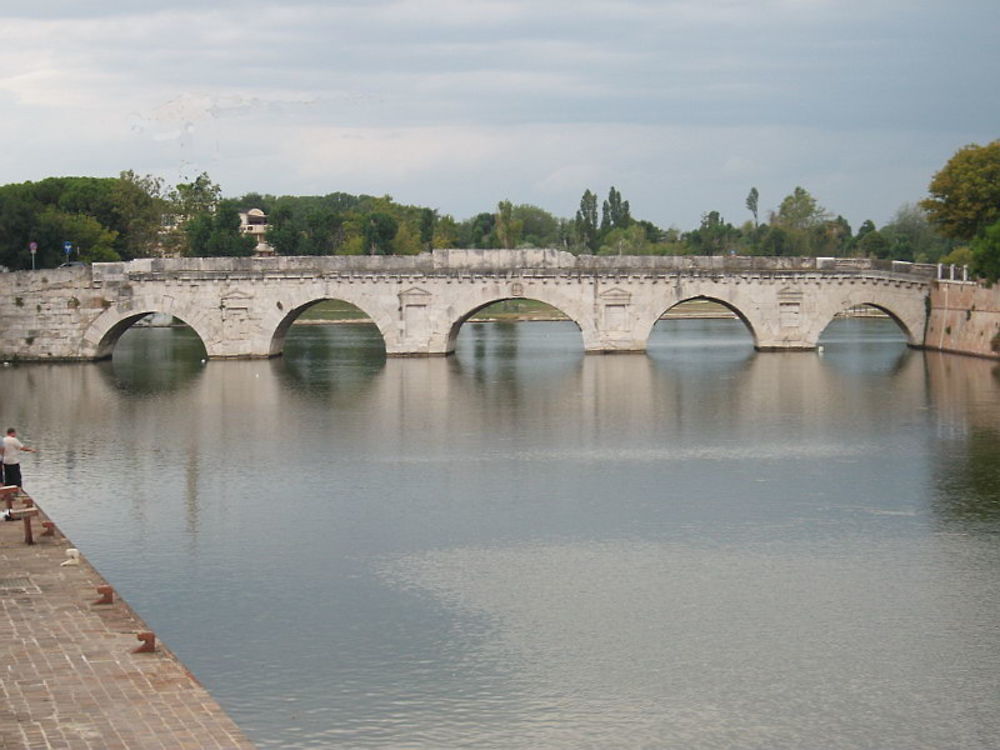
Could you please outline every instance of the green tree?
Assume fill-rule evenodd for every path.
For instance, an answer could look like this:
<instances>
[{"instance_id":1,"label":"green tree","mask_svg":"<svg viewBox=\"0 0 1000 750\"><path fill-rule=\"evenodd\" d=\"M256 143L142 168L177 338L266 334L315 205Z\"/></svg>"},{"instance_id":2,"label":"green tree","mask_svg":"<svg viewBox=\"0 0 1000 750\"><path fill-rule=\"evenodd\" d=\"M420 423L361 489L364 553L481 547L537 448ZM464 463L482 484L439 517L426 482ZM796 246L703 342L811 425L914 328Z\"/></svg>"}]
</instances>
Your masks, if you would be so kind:
<instances>
[{"instance_id":1,"label":"green tree","mask_svg":"<svg viewBox=\"0 0 1000 750\"><path fill-rule=\"evenodd\" d=\"M212 214L221 198L221 188L213 182L207 173L202 173L191 182L177 184L167 195L167 204L169 211L166 228L161 232L160 241L165 253L177 255L190 255L201 256L209 253L208 239L214 228Z\"/></svg>"},{"instance_id":2,"label":"green tree","mask_svg":"<svg viewBox=\"0 0 1000 750\"><path fill-rule=\"evenodd\" d=\"M827 221L816 229L820 230L813 244L814 254L826 256L842 256L846 255L853 241L852 231L849 223L843 216L839 215L835 218Z\"/></svg>"},{"instance_id":3,"label":"green tree","mask_svg":"<svg viewBox=\"0 0 1000 750\"><path fill-rule=\"evenodd\" d=\"M598 251L598 255L639 255L650 254L654 248L648 240L645 228L637 223L633 223L629 227L613 229L605 235L601 246Z\"/></svg>"},{"instance_id":4,"label":"green tree","mask_svg":"<svg viewBox=\"0 0 1000 750\"><path fill-rule=\"evenodd\" d=\"M478 214L462 223L459 228L459 242L461 247L476 248L485 248L496 247L497 242L495 233L496 217L494 213L483 213Z\"/></svg>"},{"instance_id":5,"label":"green tree","mask_svg":"<svg viewBox=\"0 0 1000 750\"><path fill-rule=\"evenodd\" d=\"M696 254L711 255L722 254L733 248L738 242L740 235L739 231L724 220L718 211L710 211L702 216L701 224L698 229L691 232L685 238L687 243Z\"/></svg>"},{"instance_id":6,"label":"green tree","mask_svg":"<svg viewBox=\"0 0 1000 750\"><path fill-rule=\"evenodd\" d=\"M0 187L0 263L12 268L30 268L32 260L28 248L30 242L37 242L36 268L56 265L66 259L62 251L64 242L71 242L80 259L87 261L114 260L132 256L128 249L132 228L124 219L116 198L117 180L112 178L60 177Z\"/></svg>"},{"instance_id":7,"label":"green tree","mask_svg":"<svg viewBox=\"0 0 1000 750\"><path fill-rule=\"evenodd\" d=\"M251 237L241 233L238 206L234 200L221 200L217 205L214 213L200 212L186 222L184 231L187 235L190 252L196 257L245 256L252 255L256 241Z\"/></svg>"},{"instance_id":8,"label":"green tree","mask_svg":"<svg viewBox=\"0 0 1000 750\"><path fill-rule=\"evenodd\" d=\"M72 177L47 178L37 183L26 183L36 213L49 206L65 214L87 216L93 219L102 227L115 235L113 251L115 259L147 256L153 253L157 245L164 205L160 194L162 181L150 176L140 177L129 169L116 178Z\"/></svg>"},{"instance_id":9,"label":"green tree","mask_svg":"<svg viewBox=\"0 0 1000 750\"><path fill-rule=\"evenodd\" d=\"M833 237L841 232L842 228L831 226L829 214L806 189L799 186L783 199L777 211L770 214L770 228L757 227L749 241L752 251L768 255L798 255L803 256L830 253L829 247L834 244Z\"/></svg>"},{"instance_id":10,"label":"green tree","mask_svg":"<svg viewBox=\"0 0 1000 750\"><path fill-rule=\"evenodd\" d=\"M59 210L68 214L78 214L90 216L103 226L116 231L117 216L114 209L113 194L114 181L106 178L78 177L69 177L65 178L48 178L52 183L60 187L59 194L54 204Z\"/></svg>"},{"instance_id":11,"label":"green tree","mask_svg":"<svg viewBox=\"0 0 1000 750\"><path fill-rule=\"evenodd\" d=\"M420 212L419 235L423 250L432 250L435 231L435 224L437 220L437 211L427 208L423 208Z\"/></svg>"},{"instance_id":12,"label":"green tree","mask_svg":"<svg viewBox=\"0 0 1000 750\"><path fill-rule=\"evenodd\" d=\"M792 193L784 198L776 214L772 218L771 223L793 230L803 230L821 223L826 220L827 216L825 209L820 206L812 195L802 187L797 186Z\"/></svg>"},{"instance_id":13,"label":"green tree","mask_svg":"<svg viewBox=\"0 0 1000 750\"><path fill-rule=\"evenodd\" d=\"M961 240L969 240L1000 219L1000 138L985 146L972 144L959 149L939 172L934 175L929 187L930 197L919 203L927 212L929 218L946 236Z\"/></svg>"},{"instance_id":14,"label":"green tree","mask_svg":"<svg viewBox=\"0 0 1000 750\"><path fill-rule=\"evenodd\" d=\"M412 222L401 222L392 240L393 253L401 255L414 255L418 254L424 250L425 244L421 238L421 229L418 223Z\"/></svg>"},{"instance_id":15,"label":"green tree","mask_svg":"<svg viewBox=\"0 0 1000 750\"><path fill-rule=\"evenodd\" d=\"M172 209L180 216L186 218L192 217L198 214L212 211L221 198L221 189L219 185L213 182L207 173L203 172L191 182L177 184L168 196Z\"/></svg>"},{"instance_id":16,"label":"green tree","mask_svg":"<svg viewBox=\"0 0 1000 750\"><path fill-rule=\"evenodd\" d=\"M893 248L893 257L927 263L937 262L941 256L951 251L954 242L943 235L931 224L925 211L920 206L908 203L901 206L896 212L892 220L879 230L889 241Z\"/></svg>"},{"instance_id":17,"label":"green tree","mask_svg":"<svg viewBox=\"0 0 1000 750\"><path fill-rule=\"evenodd\" d=\"M756 242L756 247L760 255L769 256L790 256L796 254L796 245L791 236L790 231L779 225L762 225L759 229L759 236Z\"/></svg>"},{"instance_id":18,"label":"green tree","mask_svg":"<svg viewBox=\"0 0 1000 750\"><path fill-rule=\"evenodd\" d=\"M753 216L753 223L755 230L758 226L758 209L759 193L757 187L751 187L750 191L746 199L746 206Z\"/></svg>"},{"instance_id":19,"label":"green tree","mask_svg":"<svg viewBox=\"0 0 1000 750\"><path fill-rule=\"evenodd\" d=\"M339 213L323 200L309 202L301 207L296 223L300 233L298 246L300 254L317 256L334 254L341 238L341 230L345 219L343 214Z\"/></svg>"},{"instance_id":20,"label":"green tree","mask_svg":"<svg viewBox=\"0 0 1000 750\"><path fill-rule=\"evenodd\" d=\"M39 207L32 194L29 183L7 185L0 188L0 265L17 270L31 267L31 258L28 248L31 241L38 242L38 237L32 233L34 218ZM39 245L36 261L41 266L49 265L48 260L49 248ZM57 257L52 247L53 258Z\"/></svg>"},{"instance_id":21,"label":"green tree","mask_svg":"<svg viewBox=\"0 0 1000 750\"><path fill-rule=\"evenodd\" d=\"M521 223L521 245L528 245L534 247L555 247L561 244L561 229L559 220L550 213L539 207L528 204L520 204L513 207L513 218Z\"/></svg>"},{"instance_id":22,"label":"green tree","mask_svg":"<svg viewBox=\"0 0 1000 750\"><path fill-rule=\"evenodd\" d=\"M115 216L120 238L118 253L125 259L150 256L155 253L163 214L166 210L166 202L163 197L163 180L149 175L141 176L130 170L121 172L111 191L112 210Z\"/></svg>"},{"instance_id":23,"label":"green tree","mask_svg":"<svg viewBox=\"0 0 1000 750\"><path fill-rule=\"evenodd\" d=\"M364 222L363 235L367 252L372 255L380 254L387 255L393 252L392 242L398 230L398 222L388 213L377 211L367 215Z\"/></svg>"},{"instance_id":24,"label":"green tree","mask_svg":"<svg viewBox=\"0 0 1000 750\"><path fill-rule=\"evenodd\" d=\"M859 227L858 231L855 238L858 241L868 234L877 230L877 228L871 219L865 219Z\"/></svg>"},{"instance_id":25,"label":"green tree","mask_svg":"<svg viewBox=\"0 0 1000 750\"><path fill-rule=\"evenodd\" d=\"M863 234L859 233L859 238L855 245L856 250L863 256L871 258L884 259L891 257L891 246L889 242L879 230L874 229Z\"/></svg>"},{"instance_id":26,"label":"green tree","mask_svg":"<svg viewBox=\"0 0 1000 750\"><path fill-rule=\"evenodd\" d=\"M581 198L580 205L575 217L575 237L577 246L590 252L596 252L599 240L599 234L597 200L597 195L587 189Z\"/></svg>"},{"instance_id":27,"label":"green tree","mask_svg":"<svg viewBox=\"0 0 1000 750\"><path fill-rule=\"evenodd\" d=\"M495 216L495 231L501 247L511 250L517 246L523 227L523 222L515 218L513 204L507 199L498 204Z\"/></svg>"},{"instance_id":28,"label":"green tree","mask_svg":"<svg viewBox=\"0 0 1000 750\"><path fill-rule=\"evenodd\" d=\"M459 234L459 227L454 218L450 215L439 216L435 223L432 244L433 248L452 248L457 246Z\"/></svg>"},{"instance_id":29,"label":"green tree","mask_svg":"<svg viewBox=\"0 0 1000 750\"><path fill-rule=\"evenodd\" d=\"M970 247L972 255L972 272L992 283L997 282L1000 278L1000 219L998 221L987 227L973 240Z\"/></svg>"},{"instance_id":30,"label":"green tree","mask_svg":"<svg viewBox=\"0 0 1000 750\"><path fill-rule=\"evenodd\" d=\"M653 244L658 244L666 240L665 233L662 229L653 223L647 220L638 220L635 223L642 228L645 233L647 242Z\"/></svg>"},{"instance_id":31,"label":"green tree","mask_svg":"<svg viewBox=\"0 0 1000 750\"><path fill-rule=\"evenodd\" d=\"M608 199L603 202L600 229L600 233L604 234L614 229L625 229L632 223L629 202L622 200L621 194L613 185L609 191Z\"/></svg>"},{"instance_id":32,"label":"green tree","mask_svg":"<svg viewBox=\"0 0 1000 750\"><path fill-rule=\"evenodd\" d=\"M295 224L293 209L288 201L275 203L268 217L268 228L266 234L266 241L274 248L276 253L280 255L296 255L300 254L298 250L300 235L299 231Z\"/></svg>"},{"instance_id":33,"label":"green tree","mask_svg":"<svg viewBox=\"0 0 1000 750\"><path fill-rule=\"evenodd\" d=\"M238 208L235 202L231 200L220 200L213 217L214 229L209 241L209 251L212 256L247 256L252 255L257 241L252 237L241 232L241 222Z\"/></svg>"},{"instance_id":34,"label":"green tree","mask_svg":"<svg viewBox=\"0 0 1000 750\"><path fill-rule=\"evenodd\" d=\"M209 251L209 242L214 228L212 216L207 213L200 213L191 217L184 223L182 232L186 240L185 253L197 257L207 257L211 255Z\"/></svg>"},{"instance_id":35,"label":"green tree","mask_svg":"<svg viewBox=\"0 0 1000 750\"><path fill-rule=\"evenodd\" d=\"M255 208L261 210L269 216L273 211L273 207L275 200L273 196L263 195L257 192L250 192L235 200L239 211L248 211Z\"/></svg>"},{"instance_id":36,"label":"green tree","mask_svg":"<svg viewBox=\"0 0 1000 750\"><path fill-rule=\"evenodd\" d=\"M966 266L973 266L974 262L974 258L970 247L965 245L955 247L951 252L940 257L937 262L947 265Z\"/></svg>"},{"instance_id":37,"label":"green tree","mask_svg":"<svg viewBox=\"0 0 1000 750\"><path fill-rule=\"evenodd\" d=\"M117 233L105 227L93 217L79 213L68 213L53 206L47 206L36 216L32 234L37 238L38 246L50 249L46 259L54 265L57 257L60 263L66 256L59 257L58 252L62 250L63 242L70 242L76 253L75 259L86 262L113 261L120 259L114 248ZM57 249L57 253L52 253L51 249Z\"/></svg>"}]
</instances>

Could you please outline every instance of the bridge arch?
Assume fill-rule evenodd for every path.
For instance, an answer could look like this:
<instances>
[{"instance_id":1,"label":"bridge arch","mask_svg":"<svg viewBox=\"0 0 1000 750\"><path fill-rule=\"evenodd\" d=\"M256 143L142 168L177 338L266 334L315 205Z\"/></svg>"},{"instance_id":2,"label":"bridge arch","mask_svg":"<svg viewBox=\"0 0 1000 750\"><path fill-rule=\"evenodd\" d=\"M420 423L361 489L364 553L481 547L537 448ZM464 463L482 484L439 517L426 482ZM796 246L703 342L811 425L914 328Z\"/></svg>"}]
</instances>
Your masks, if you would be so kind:
<instances>
[{"instance_id":1,"label":"bridge arch","mask_svg":"<svg viewBox=\"0 0 1000 750\"><path fill-rule=\"evenodd\" d=\"M655 326L667 312L683 304L696 301L705 301L719 304L734 314L744 325L752 340L754 348L758 348L758 334L753 322L738 305L722 297L709 294L698 294L691 296L687 296L670 303L650 324L646 338L647 344Z\"/></svg>"},{"instance_id":2,"label":"bridge arch","mask_svg":"<svg viewBox=\"0 0 1000 750\"><path fill-rule=\"evenodd\" d=\"M588 342L587 330L591 329L591 339L596 338L596 332L593 326L581 324L581 320L578 312L574 310L572 305L568 305L566 300L560 300L554 295L529 293L516 295L502 295L484 297L472 303L467 303L459 314L452 316L447 325L447 333L444 343L444 352L450 354L455 351L457 339L462 325L478 312L496 303L514 300L528 300L540 302L553 308L567 317L581 333L585 350Z\"/></svg>"},{"instance_id":3,"label":"bridge arch","mask_svg":"<svg viewBox=\"0 0 1000 750\"><path fill-rule=\"evenodd\" d=\"M211 338L208 334L209 326L204 314L177 304L169 298L134 300L127 310L116 307L110 308L96 318L87 329L83 337L80 348L80 356L85 359L96 360L108 359L112 356L115 345L124 333L141 319L151 314L166 314L178 319L192 329L205 347L207 355L211 356Z\"/></svg>"},{"instance_id":4,"label":"bridge arch","mask_svg":"<svg viewBox=\"0 0 1000 750\"><path fill-rule=\"evenodd\" d=\"M825 297L814 315L810 317L811 324L805 337L813 347L817 345L820 337L837 316L853 308L870 307L885 313L901 329L909 346L919 346L923 339L926 318L925 297L913 294L912 290L901 290L888 284L871 283L854 285L841 294Z\"/></svg>"},{"instance_id":5,"label":"bridge arch","mask_svg":"<svg viewBox=\"0 0 1000 750\"><path fill-rule=\"evenodd\" d=\"M817 338L817 342L841 314L853 310L861 308L869 308L882 313L895 323L901 332L906 338L908 344L913 344L913 339L912 334L908 329L905 321L890 309L883 306L872 303L866 303L861 305L855 305L847 307L837 312L827 321L825 326L820 330L820 334Z\"/></svg>"},{"instance_id":6,"label":"bridge arch","mask_svg":"<svg viewBox=\"0 0 1000 750\"><path fill-rule=\"evenodd\" d=\"M391 321L387 321L384 316L367 309L363 300L356 301L347 298L347 295L335 295L314 297L303 302L299 301L286 310L284 305L276 308L282 315L276 324L272 323L266 326L271 332L268 351L270 357L281 355L284 351L286 337L293 323L309 308L326 301L337 301L344 302L353 306L370 319L378 330L384 345L388 344L387 334L391 332ZM380 325L379 317L383 318Z\"/></svg>"}]
</instances>

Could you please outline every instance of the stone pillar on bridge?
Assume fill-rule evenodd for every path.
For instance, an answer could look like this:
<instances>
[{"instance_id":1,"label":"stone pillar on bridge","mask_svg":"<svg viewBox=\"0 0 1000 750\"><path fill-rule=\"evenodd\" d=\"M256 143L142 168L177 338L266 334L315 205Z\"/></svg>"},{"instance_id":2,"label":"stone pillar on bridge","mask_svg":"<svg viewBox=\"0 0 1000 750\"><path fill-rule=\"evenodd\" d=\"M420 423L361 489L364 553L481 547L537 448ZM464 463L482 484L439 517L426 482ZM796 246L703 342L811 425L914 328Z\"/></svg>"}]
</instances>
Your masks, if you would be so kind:
<instances>
[{"instance_id":1,"label":"stone pillar on bridge","mask_svg":"<svg viewBox=\"0 0 1000 750\"><path fill-rule=\"evenodd\" d=\"M595 293L595 301L592 312L593 334L584 340L584 350L589 353L642 353L646 348L650 326L645 319L641 296L622 288L619 284Z\"/></svg>"}]
</instances>

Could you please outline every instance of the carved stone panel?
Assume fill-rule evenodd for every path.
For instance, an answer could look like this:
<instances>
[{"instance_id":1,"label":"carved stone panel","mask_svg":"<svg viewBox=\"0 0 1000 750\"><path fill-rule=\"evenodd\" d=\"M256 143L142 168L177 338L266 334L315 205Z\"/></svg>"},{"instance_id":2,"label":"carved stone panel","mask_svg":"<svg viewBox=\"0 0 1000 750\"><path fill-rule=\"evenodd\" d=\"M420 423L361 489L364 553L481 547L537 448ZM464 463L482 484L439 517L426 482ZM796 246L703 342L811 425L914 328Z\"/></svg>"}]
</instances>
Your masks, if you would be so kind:
<instances>
[{"instance_id":1,"label":"carved stone panel","mask_svg":"<svg viewBox=\"0 0 1000 750\"><path fill-rule=\"evenodd\" d=\"M778 292L779 314L780 327L785 328L798 328L800 325L801 313L801 306L803 295L801 290L785 287Z\"/></svg>"},{"instance_id":2,"label":"carved stone panel","mask_svg":"<svg viewBox=\"0 0 1000 750\"><path fill-rule=\"evenodd\" d=\"M611 331L623 331L627 330L627 309L625 305L612 304L604 305L604 325L606 330Z\"/></svg>"},{"instance_id":3,"label":"carved stone panel","mask_svg":"<svg viewBox=\"0 0 1000 750\"><path fill-rule=\"evenodd\" d=\"M614 288L605 291L599 295L599 302L603 309L603 323L606 331L628 331L628 308L631 302L631 293L619 288Z\"/></svg>"},{"instance_id":4,"label":"carved stone panel","mask_svg":"<svg viewBox=\"0 0 1000 750\"><path fill-rule=\"evenodd\" d=\"M796 328L800 326L801 306L797 303L779 303L779 312L780 324L782 328Z\"/></svg>"},{"instance_id":5,"label":"carved stone panel","mask_svg":"<svg viewBox=\"0 0 1000 750\"><path fill-rule=\"evenodd\" d=\"M223 326L228 337L244 338L250 334L250 302L253 296L238 290L228 294L221 299L220 304Z\"/></svg>"},{"instance_id":6,"label":"carved stone panel","mask_svg":"<svg viewBox=\"0 0 1000 750\"><path fill-rule=\"evenodd\" d=\"M630 304L632 294L619 288L614 288L603 292L599 296L601 303L607 305L617 305L626 306Z\"/></svg>"},{"instance_id":7,"label":"carved stone panel","mask_svg":"<svg viewBox=\"0 0 1000 750\"><path fill-rule=\"evenodd\" d=\"M422 337L427 334L429 327L429 305L433 295L419 288L412 288L399 294L402 326L402 333L405 338Z\"/></svg>"}]
</instances>

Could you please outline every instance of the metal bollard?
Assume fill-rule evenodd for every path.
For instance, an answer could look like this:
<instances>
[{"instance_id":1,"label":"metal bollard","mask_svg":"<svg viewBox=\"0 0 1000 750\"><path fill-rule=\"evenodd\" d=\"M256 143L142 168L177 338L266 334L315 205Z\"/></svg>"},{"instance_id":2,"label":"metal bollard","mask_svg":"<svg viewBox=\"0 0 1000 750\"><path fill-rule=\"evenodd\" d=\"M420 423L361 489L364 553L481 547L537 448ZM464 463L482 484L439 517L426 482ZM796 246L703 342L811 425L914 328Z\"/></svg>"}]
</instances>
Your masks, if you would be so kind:
<instances>
[{"instance_id":1,"label":"metal bollard","mask_svg":"<svg viewBox=\"0 0 1000 750\"><path fill-rule=\"evenodd\" d=\"M98 605L109 605L114 603L114 589L109 585L102 585L95 588L100 595L101 593L101 597L92 603Z\"/></svg>"},{"instance_id":2,"label":"metal bollard","mask_svg":"<svg viewBox=\"0 0 1000 750\"><path fill-rule=\"evenodd\" d=\"M132 651L132 653L150 653L155 652L155 633L147 631L138 633L136 636L138 640L143 641L143 644Z\"/></svg>"}]
</instances>

